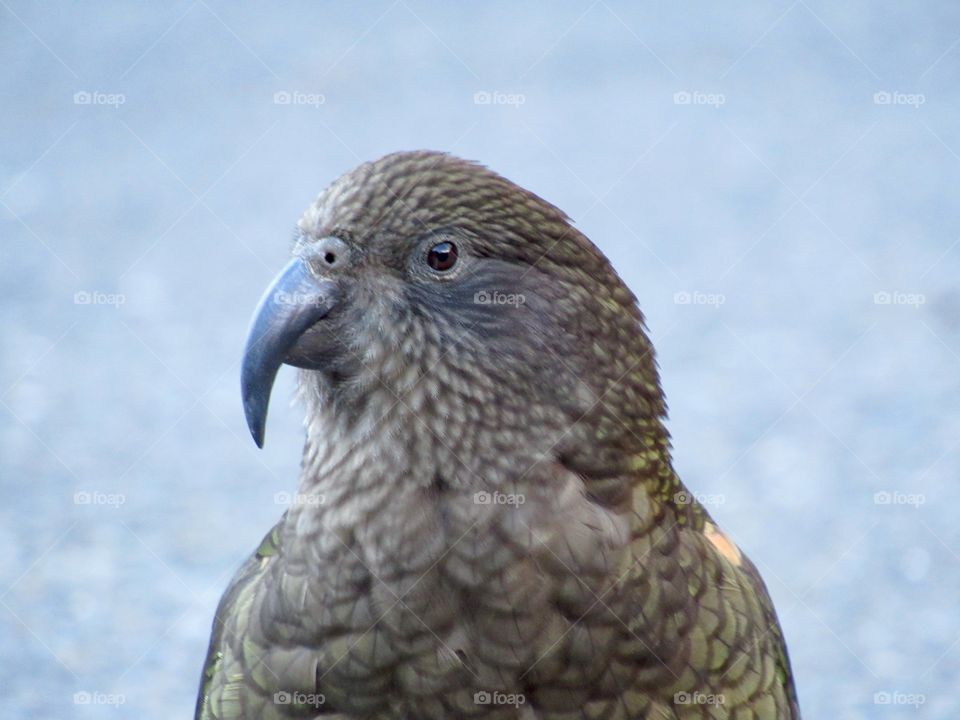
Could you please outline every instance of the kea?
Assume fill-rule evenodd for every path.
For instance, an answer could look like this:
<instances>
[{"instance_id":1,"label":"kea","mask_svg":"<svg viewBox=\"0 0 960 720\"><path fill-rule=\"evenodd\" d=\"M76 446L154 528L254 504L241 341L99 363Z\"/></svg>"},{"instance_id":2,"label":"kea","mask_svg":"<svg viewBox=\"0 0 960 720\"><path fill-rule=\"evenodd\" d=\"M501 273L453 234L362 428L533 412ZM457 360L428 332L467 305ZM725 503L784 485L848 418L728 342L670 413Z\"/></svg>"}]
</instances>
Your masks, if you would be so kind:
<instances>
[{"instance_id":1,"label":"kea","mask_svg":"<svg viewBox=\"0 0 960 720\"><path fill-rule=\"evenodd\" d=\"M756 567L719 528L674 472L658 368L637 301L603 254L555 206L479 164L436 152L400 152L360 166L332 183L299 220L292 258L269 287L255 312L241 365L242 405L255 442L262 447L270 392L281 364L299 367L298 398L305 407L305 438L298 489L291 504L229 585L216 612L197 705L197 717L211 720L321 718L332 720L421 719L625 720L682 718L781 719L800 717L789 659L774 607Z\"/></svg>"}]
</instances>

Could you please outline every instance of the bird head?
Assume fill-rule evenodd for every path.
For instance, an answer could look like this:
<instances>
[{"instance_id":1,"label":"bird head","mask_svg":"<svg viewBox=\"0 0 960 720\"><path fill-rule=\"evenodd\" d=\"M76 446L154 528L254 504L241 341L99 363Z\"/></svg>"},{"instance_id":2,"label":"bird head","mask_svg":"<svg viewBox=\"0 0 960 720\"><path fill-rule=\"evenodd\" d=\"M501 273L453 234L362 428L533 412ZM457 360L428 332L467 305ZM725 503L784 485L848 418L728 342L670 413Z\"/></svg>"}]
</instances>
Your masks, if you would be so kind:
<instances>
[{"instance_id":1,"label":"bird head","mask_svg":"<svg viewBox=\"0 0 960 720\"><path fill-rule=\"evenodd\" d=\"M262 445L269 397L277 370L284 363L301 368L301 393L307 402L308 426L374 424L377 418L393 415L464 455L481 446L489 453L502 454L523 446L531 457L558 456L574 466L583 448L591 448L590 463L622 464L623 449L641 450L665 436L661 421L665 411L651 347L634 297L601 253L556 207L482 166L437 152L402 152L360 166L332 183L307 210L299 223L293 258L266 292L254 316L242 367L242 391L247 421L257 445Z\"/></svg>"}]
</instances>

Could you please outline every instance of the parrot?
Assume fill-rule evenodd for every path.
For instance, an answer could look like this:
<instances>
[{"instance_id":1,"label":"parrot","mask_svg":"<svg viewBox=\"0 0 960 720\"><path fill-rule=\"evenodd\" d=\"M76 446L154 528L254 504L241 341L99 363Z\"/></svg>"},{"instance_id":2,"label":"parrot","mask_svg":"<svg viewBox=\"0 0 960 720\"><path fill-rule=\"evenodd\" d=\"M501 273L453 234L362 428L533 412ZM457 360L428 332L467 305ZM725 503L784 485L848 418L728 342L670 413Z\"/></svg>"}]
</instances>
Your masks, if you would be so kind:
<instances>
[{"instance_id":1,"label":"parrot","mask_svg":"<svg viewBox=\"0 0 960 720\"><path fill-rule=\"evenodd\" d=\"M298 367L296 398L305 410L303 451L297 490L284 514L233 578L217 609L195 709L198 720L267 719L378 720L468 718L488 720L798 719L799 705L783 632L759 571L679 479L673 465L666 406L653 347L636 298L601 252L560 209L479 163L437 151L403 151L363 164L329 184L298 221L290 259L267 289L253 315L240 366L242 406L253 440L263 447L269 398L280 366Z\"/></svg>"}]
</instances>

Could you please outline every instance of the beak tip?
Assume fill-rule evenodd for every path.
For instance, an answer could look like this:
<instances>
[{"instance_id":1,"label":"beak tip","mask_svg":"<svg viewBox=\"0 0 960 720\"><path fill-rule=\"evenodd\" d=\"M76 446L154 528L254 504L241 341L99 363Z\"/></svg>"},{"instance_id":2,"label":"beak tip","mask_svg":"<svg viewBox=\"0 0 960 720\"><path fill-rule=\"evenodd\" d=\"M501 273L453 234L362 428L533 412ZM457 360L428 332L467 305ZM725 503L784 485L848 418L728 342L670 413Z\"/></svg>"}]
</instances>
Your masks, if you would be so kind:
<instances>
[{"instance_id":1,"label":"beak tip","mask_svg":"<svg viewBox=\"0 0 960 720\"><path fill-rule=\"evenodd\" d=\"M264 443L266 412L266 405L255 396L245 391L244 394L244 412L247 426L252 438L258 447L262 449Z\"/></svg>"}]
</instances>

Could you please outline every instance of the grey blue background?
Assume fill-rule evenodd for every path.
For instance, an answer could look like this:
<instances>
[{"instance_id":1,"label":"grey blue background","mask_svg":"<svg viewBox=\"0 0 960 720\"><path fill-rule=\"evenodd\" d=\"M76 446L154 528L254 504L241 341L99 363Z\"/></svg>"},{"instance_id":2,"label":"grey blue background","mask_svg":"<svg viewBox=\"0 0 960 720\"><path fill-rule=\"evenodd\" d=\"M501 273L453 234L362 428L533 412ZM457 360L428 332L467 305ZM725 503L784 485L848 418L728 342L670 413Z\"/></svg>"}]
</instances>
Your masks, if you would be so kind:
<instances>
[{"instance_id":1,"label":"grey blue background","mask_svg":"<svg viewBox=\"0 0 960 720\"><path fill-rule=\"evenodd\" d=\"M400 149L439 148L482 162L562 207L608 256L638 297L658 348L678 471L765 574L788 638L803 709L808 718L954 718L960 669L958 477L960 430L960 126L960 6L951 2L620 3L611 0L547 3L334 2L272 4L187 0L166 4L0 2L0 549L0 706L7 718L190 717L213 609L230 576L279 514L297 482L301 410L287 407L294 371L281 372L263 452L256 450L244 426L238 394L238 363L249 316L263 288L284 262L297 216L327 183L360 162Z\"/></svg>"}]
</instances>

